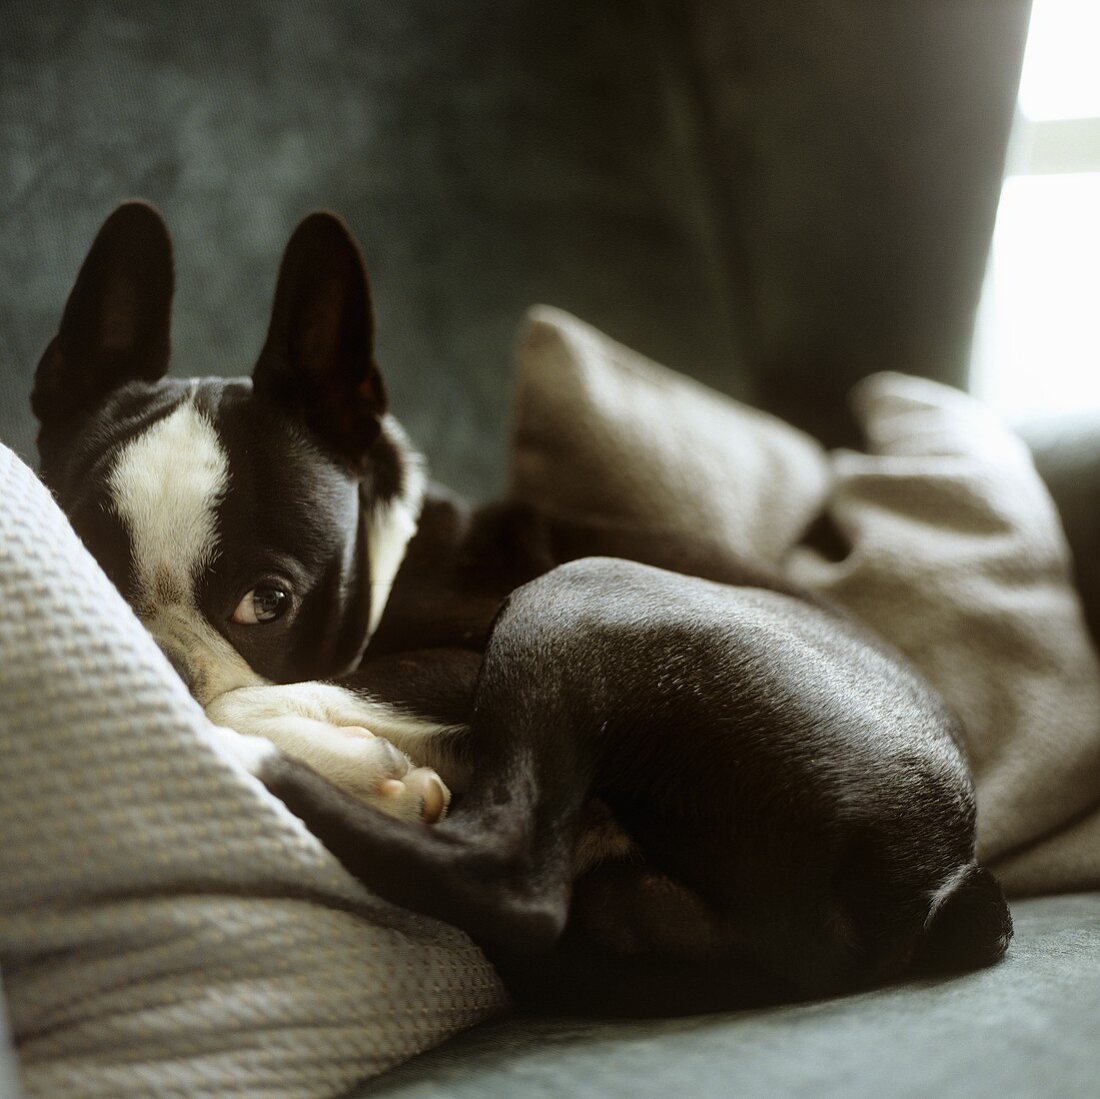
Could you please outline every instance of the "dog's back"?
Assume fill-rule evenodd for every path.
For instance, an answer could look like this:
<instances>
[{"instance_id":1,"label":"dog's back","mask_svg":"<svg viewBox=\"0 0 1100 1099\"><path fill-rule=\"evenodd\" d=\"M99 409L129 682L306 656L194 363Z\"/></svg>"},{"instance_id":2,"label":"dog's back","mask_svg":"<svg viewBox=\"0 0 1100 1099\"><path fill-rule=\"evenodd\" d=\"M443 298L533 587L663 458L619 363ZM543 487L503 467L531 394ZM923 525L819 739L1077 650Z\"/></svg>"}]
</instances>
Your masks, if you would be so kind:
<instances>
[{"instance_id":1,"label":"dog's back","mask_svg":"<svg viewBox=\"0 0 1100 1099\"><path fill-rule=\"evenodd\" d=\"M1003 954L1012 928L999 885L973 862L974 798L966 764L957 746L953 722L933 693L892 653L829 611L777 592L715 584L619 560L585 559L555 570L512 595L493 631L478 696L491 709L496 692L513 697L517 679L529 684L517 721L571 727L565 742L600 745L593 788L635 842L631 850L605 860L578 880L563 955L536 970L561 987L565 957L583 958L573 978L593 982L597 956L620 972L592 1001L604 1009L641 1011L661 984L661 967L698 966L696 980L674 982L688 1003L733 1005L747 997L805 996L856 988L922 969L984 965ZM576 735L576 724L600 725Z\"/></svg>"}]
</instances>

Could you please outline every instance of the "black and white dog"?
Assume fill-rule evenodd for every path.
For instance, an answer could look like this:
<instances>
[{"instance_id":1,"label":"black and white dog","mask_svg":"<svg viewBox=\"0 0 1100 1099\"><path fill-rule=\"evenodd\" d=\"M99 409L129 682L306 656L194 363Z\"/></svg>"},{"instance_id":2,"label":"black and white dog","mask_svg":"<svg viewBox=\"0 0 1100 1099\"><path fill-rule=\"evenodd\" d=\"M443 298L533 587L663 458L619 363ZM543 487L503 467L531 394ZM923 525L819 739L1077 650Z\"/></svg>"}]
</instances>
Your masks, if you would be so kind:
<instances>
[{"instance_id":1,"label":"black and white dog","mask_svg":"<svg viewBox=\"0 0 1100 1099\"><path fill-rule=\"evenodd\" d=\"M974 794L951 717L905 661L844 615L710 547L623 530L561 524L511 504L475 509L426 483L424 465L390 415L373 355L373 314L359 250L341 221L325 213L310 215L293 234L281 265L269 333L250 380L166 379L173 272L168 230L152 208L132 202L114 211L95 240L37 373L33 397L44 477L85 542L160 644L239 759L306 822L353 874L388 899L461 926L489 953L517 997L576 1011L681 1012L835 993L914 974L991 964L1005 952L1012 925L997 881L975 862Z\"/></svg>"}]
</instances>

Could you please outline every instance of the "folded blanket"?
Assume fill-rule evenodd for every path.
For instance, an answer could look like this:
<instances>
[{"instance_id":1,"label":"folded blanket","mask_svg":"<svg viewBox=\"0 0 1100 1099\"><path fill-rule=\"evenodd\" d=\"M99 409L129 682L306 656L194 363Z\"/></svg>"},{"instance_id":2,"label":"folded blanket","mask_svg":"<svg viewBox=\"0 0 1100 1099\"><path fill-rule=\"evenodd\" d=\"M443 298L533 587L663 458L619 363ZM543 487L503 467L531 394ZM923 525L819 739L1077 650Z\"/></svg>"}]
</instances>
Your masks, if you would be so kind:
<instances>
[{"instance_id":1,"label":"folded blanket","mask_svg":"<svg viewBox=\"0 0 1100 1099\"><path fill-rule=\"evenodd\" d=\"M1022 443L975 400L935 382L880 373L859 386L854 405L867 439L867 453L825 454L810 438L771 417L749 410L641 357L560 310L532 309L520 340L512 495L578 517L606 517L719 539L741 555L778 567L793 580L847 607L905 653L939 690L961 721L978 791L980 853L1015 892L1100 888L1100 669L1070 576L1068 552L1055 509ZM811 522L825 511L852 547L839 563L797 544Z\"/></svg>"},{"instance_id":2,"label":"folded blanket","mask_svg":"<svg viewBox=\"0 0 1100 1099\"><path fill-rule=\"evenodd\" d=\"M0 446L0 916L0 960L26 1091L34 1097L311 1097L337 1094L491 1013L505 1002L501 984L484 958L462 933L385 904L357 884L281 804L218 752L207 721L151 639L86 551L34 474Z\"/></svg>"}]
</instances>

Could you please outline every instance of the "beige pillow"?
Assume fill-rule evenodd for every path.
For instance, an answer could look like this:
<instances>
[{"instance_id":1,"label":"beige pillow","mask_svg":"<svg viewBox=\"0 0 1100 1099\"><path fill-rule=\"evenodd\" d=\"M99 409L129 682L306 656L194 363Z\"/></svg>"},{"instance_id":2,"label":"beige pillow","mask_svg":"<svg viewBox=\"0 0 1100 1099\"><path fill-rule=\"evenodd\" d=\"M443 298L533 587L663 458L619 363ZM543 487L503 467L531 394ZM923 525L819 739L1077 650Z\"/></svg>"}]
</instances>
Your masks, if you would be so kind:
<instances>
[{"instance_id":1,"label":"beige pillow","mask_svg":"<svg viewBox=\"0 0 1100 1099\"><path fill-rule=\"evenodd\" d=\"M973 398L932 381L885 373L866 380L855 392L855 405L871 453L834 455L835 487L829 502L829 513L853 546L848 558L836 565L803 550L792 558L789 571L794 579L845 605L906 653L943 695L963 724L978 793L980 853L991 861L1064 826L1100 797L1100 671L1069 570L1069 556L1057 513L1023 443ZM1023 878L1007 863L999 869L1009 886L1039 890L1100 884L1100 846L1089 864L1072 869L1052 858Z\"/></svg>"},{"instance_id":2,"label":"beige pillow","mask_svg":"<svg viewBox=\"0 0 1100 1099\"><path fill-rule=\"evenodd\" d=\"M1023 444L975 400L938 383L886 373L867 380L856 392L856 410L867 436L869 453L823 454L812 440L787 426L651 363L562 312L541 307L531 311L519 344L513 488L514 496L574 517L608 516L684 532L701 531L848 607L909 656L944 696L963 724L978 789L980 851L1017 891L1100 886L1100 811L1089 810L1100 802L1100 670L1069 575L1067 550L1056 512ZM836 563L796 544L809 523L824 509L853 545L848 557Z\"/></svg>"},{"instance_id":3,"label":"beige pillow","mask_svg":"<svg viewBox=\"0 0 1100 1099\"><path fill-rule=\"evenodd\" d=\"M775 563L801 535L823 503L829 476L824 452L815 441L780 421L723 396L632 351L563 311L540 305L529 311L518 344L518 383L510 487L513 497L565 515L599 518L707 534L759 560Z\"/></svg>"}]
</instances>

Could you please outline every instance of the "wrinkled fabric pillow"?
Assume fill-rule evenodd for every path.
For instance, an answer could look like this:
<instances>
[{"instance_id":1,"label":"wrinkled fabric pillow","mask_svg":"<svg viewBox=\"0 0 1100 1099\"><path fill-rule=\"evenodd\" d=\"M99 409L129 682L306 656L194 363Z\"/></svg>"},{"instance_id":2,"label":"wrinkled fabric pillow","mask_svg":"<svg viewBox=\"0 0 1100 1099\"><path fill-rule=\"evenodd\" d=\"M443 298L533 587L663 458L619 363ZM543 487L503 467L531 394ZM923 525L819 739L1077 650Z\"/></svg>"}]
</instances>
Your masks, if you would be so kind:
<instances>
[{"instance_id":1,"label":"wrinkled fabric pillow","mask_svg":"<svg viewBox=\"0 0 1100 1099\"><path fill-rule=\"evenodd\" d=\"M485 959L462 933L385 904L357 884L283 806L220 752L204 715L30 470L0 446L0 961L26 1092L32 1096L331 1097L492 1013L504 1003L503 987Z\"/></svg>"},{"instance_id":2,"label":"wrinkled fabric pillow","mask_svg":"<svg viewBox=\"0 0 1100 1099\"><path fill-rule=\"evenodd\" d=\"M830 475L824 452L816 442L775 418L735 402L624 347L563 311L540 305L530 311L519 339L516 407L510 481L511 496L559 514L712 535L749 557L774 564L802 534L823 504Z\"/></svg>"},{"instance_id":3,"label":"wrinkled fabric pillow","mask_svg":"<svg viewBox=\"0 0 1100 1099\"><path fill-rule=\"evenodd\" d=\"M541 307L531 311L519 343L512 495L575 518L605 515L686 533L700 531L847 607L910 657L942 694L963 725L978 790L980 853L1016 892L1100 887L1100 669L1069 574L1068 552L1056 512L1023 444L974 399L937 383L893 374L876 375L854 395L869 453L840 452L826 457L802 434L642 359L567 314ZM796 544L805 529L824 510L849 541L852 550L838 563Z\"/></svg>"},{"instance_id":4,"label":"wrinkled fabric pillow","mask_svg":"<svg viewBox=\"0 0 1100 1099\"><path fill-rule=\"evenodd\" d=\"M976 400L936 382L882 373L858 386L853 401L867 440L868 454L841 453L834 456L835 482L827 510L853 548L839 565L801 549L788 562L789 576L844 605L906 653L945 698L963 725L978 795L980 856L994 864L1008 886L1022 891L1100 886L1100 844L1088 864L1076 867L1052 857L1027 869L1006 856L1066 825L1100 799L1100 671L1071 576L1069 555L1057 513L1023 443Z\"/></svg>"}]
</instances>

